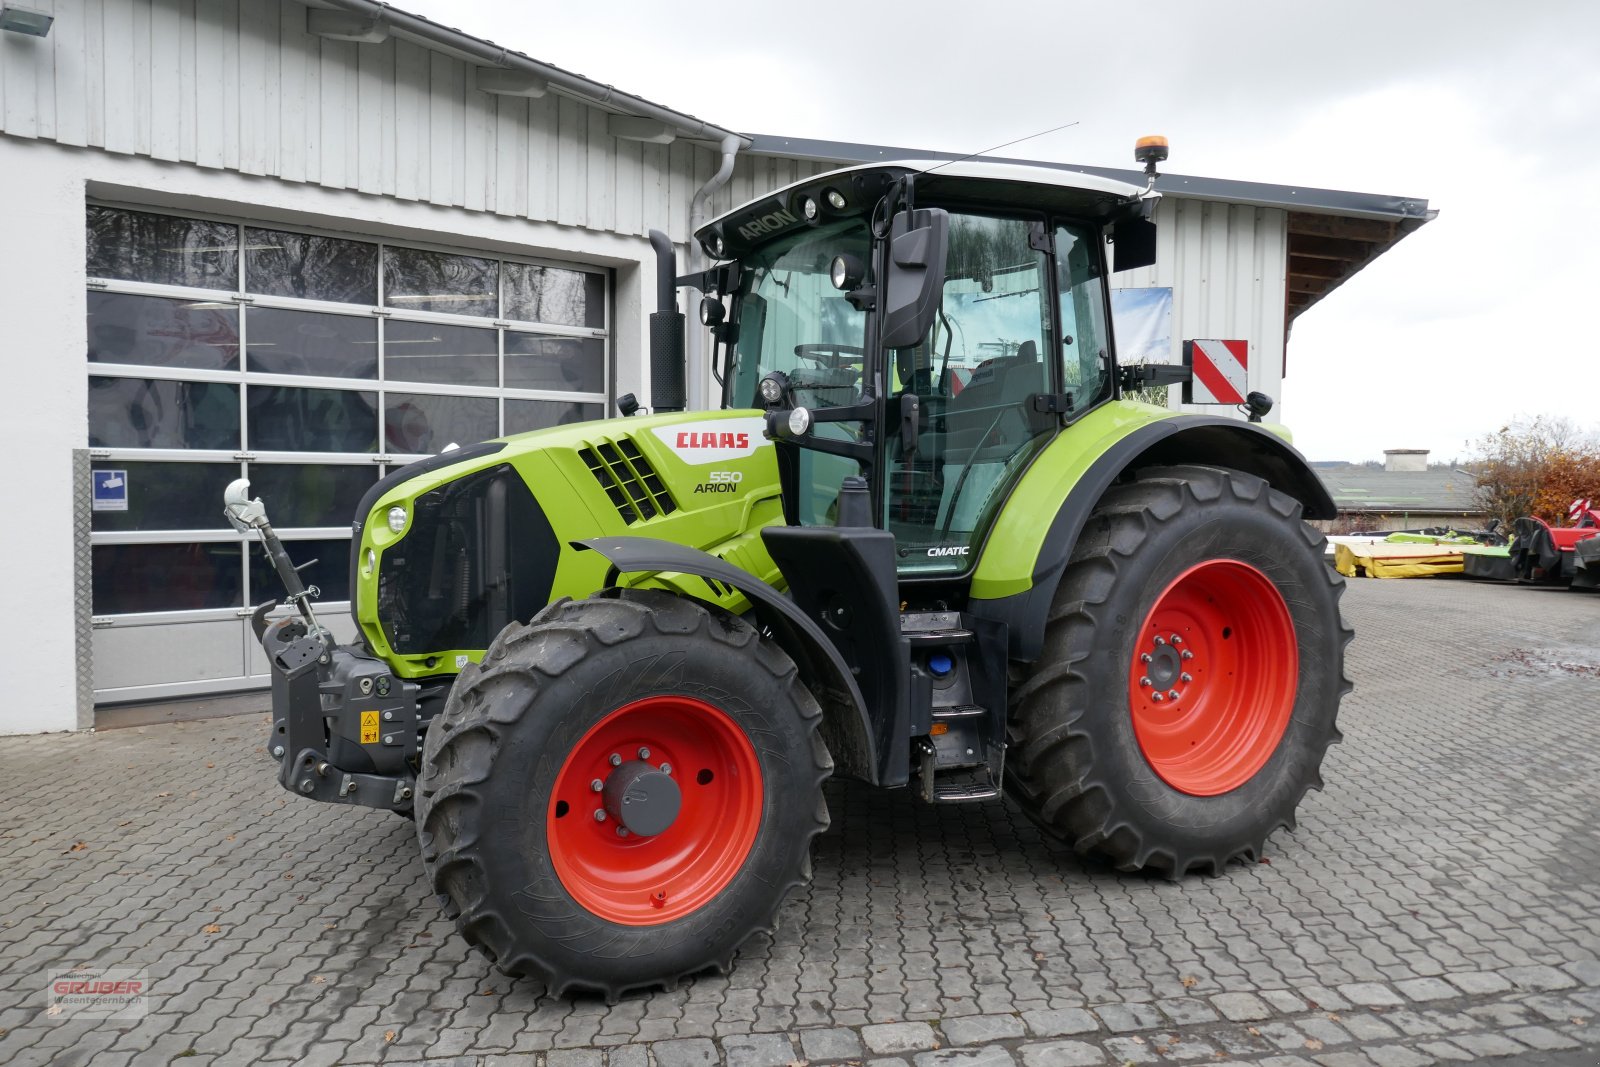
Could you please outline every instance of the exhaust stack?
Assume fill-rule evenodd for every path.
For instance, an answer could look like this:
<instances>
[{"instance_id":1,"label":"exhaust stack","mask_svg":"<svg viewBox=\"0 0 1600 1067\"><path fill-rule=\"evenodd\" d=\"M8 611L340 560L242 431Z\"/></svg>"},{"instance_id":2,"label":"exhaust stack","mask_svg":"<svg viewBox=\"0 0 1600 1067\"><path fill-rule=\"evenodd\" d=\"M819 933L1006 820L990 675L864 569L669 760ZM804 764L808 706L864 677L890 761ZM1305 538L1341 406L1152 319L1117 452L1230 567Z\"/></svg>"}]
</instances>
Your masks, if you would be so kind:
<instances>
[{"instance_id":1,"label":"exhaust stack","mask_svg":"<svg viewBox=\"0 0 1600 1067\"><path fill-rule=\"evenodd\" d=\"M652 411L657 413L684 411L687 405L686 318L676 307L676 268L675 253L670 239L659 230L650 230L649 238L657 259L657 310L650 315L650 358Z\"/></svg>"}]
</instances>

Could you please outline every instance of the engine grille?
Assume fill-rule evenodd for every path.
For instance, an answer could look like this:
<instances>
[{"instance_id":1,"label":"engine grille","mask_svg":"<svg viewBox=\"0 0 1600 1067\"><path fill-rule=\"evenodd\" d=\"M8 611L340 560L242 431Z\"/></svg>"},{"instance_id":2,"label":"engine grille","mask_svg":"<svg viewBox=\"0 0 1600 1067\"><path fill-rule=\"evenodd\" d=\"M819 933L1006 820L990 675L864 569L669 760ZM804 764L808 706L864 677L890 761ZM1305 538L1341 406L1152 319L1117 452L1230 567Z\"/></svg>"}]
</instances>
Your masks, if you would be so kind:
<instances>
[{"instance_id":1,"label":"engine grille","mask_svg":"<svg viewBox=\"0 0 1600 1067\"><path fill-rule=\"evenodd\" d=\"M630 439L622 438L616 441L601 441L579 450L579 456L597 480L625 522L630 525L677 511L677 505L652 466Z\"/></svg>"}]
</instances>

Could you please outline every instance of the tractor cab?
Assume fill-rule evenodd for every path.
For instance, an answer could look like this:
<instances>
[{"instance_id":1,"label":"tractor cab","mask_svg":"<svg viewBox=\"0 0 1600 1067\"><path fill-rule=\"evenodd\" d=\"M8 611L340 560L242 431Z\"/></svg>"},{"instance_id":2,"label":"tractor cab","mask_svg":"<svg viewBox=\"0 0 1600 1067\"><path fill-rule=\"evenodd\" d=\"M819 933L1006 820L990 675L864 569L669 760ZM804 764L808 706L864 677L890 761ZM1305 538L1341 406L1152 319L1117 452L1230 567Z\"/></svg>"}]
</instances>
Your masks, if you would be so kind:
<instances>
[{"instance_id":1,"label":"tractor cab","mask_svg":"<svg viewBox=\"0 0 1600 1067\"><path fill-rule=\"evenodd\" d=\"M1121 182L1046 168L959 161L864 166L804 181L736 209L702 229L696 237L720 265L686 280L705 289L701 320L712 328L725 408L763 408L779 453L787 521L796 526L836 525L839 494L847 477L864 476L870 493L871 525L894 534L897 572L902 580L949 583L970 571L996 511L1023 470L1057 431L1117 394L1107 281L1107 240L1119 236L1118 268L1148 265L1153 247L1147 190Z\"/></svg>"}]
</instances>

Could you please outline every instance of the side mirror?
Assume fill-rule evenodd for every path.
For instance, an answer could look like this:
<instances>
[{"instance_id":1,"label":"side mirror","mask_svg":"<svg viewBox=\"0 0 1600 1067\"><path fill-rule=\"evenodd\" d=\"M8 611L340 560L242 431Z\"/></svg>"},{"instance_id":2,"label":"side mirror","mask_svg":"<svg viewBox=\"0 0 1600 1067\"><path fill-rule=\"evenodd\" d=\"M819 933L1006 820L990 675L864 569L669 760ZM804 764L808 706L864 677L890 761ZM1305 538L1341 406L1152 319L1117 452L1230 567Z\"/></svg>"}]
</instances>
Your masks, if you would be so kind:
<instances>
[{"instance_id":1,"label":"side mirror","mask_svg":"<svg viewBox=\"0 0 1600 1067\"><path fill-rule=\"evenodd\" d=\"M948 241L949 215L941 208L923 208L896 213L891 223L886 270L881 289L881 344L890 349L909 347L920 343L930 330L942 302Z\"/></svg>"},{"instance_id":2,"label":"side mirror","mask_svg":"<svg viewBox=\"0 0 1600 1067\"><path fill-rule=\"evenodd\" d=\"M1120 272L1154 265L1156 261L1156 242L1157 228L1154 222L1141 216L1132 216L1117 221L1112 228L1113 272Z\"/></svg>"}]
</instances>

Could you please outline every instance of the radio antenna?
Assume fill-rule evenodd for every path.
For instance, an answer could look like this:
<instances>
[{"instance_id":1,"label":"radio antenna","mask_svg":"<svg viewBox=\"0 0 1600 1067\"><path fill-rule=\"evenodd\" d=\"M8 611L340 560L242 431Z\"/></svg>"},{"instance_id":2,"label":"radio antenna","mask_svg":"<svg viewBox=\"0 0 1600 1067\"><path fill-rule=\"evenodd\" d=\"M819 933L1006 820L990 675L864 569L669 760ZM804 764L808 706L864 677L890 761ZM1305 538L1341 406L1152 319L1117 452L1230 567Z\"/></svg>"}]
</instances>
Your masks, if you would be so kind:
<instances>
[{"instance_id":1,"label":"radio antenna","mask_svg":"<svg viewBox=\"0 0 1600 1067\"><path fill-rule=\"evenodd\" d=\"M952 164L962 162L1027 141L1032 140L1065 129L1079 125L1081 120L1074 121L1034 133L954 159L948 160L923 172L924 177Z\"/></svg>"}]
</instances>

